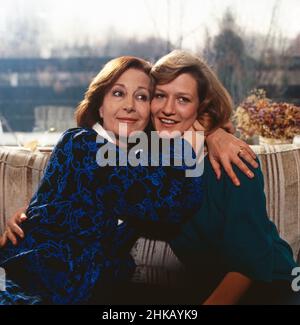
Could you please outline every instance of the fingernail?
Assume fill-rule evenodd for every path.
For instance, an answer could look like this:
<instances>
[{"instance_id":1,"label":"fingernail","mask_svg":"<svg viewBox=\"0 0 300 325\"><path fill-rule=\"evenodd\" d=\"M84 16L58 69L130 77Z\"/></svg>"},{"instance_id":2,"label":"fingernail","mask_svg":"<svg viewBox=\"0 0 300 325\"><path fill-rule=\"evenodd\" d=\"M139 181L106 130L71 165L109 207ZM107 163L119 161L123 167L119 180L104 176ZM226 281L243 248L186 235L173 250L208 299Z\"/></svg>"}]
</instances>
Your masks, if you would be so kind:
<instances>
[{"instance_id":1,"label":"fingernail","mask_svg":"<svg viewBox=\"0 0 300 325\"><path fill-rule=\"evenodd\" d=\"M235 181L235 185L238 186L240 186L240 182L239 181Z\"/></svg>"},{"instance_id":2,"label":"fingernail","mask_svg":"<svg viewBox=\"0 0 300 325\"><path fill-rule=\"evenodd\" d=\"M254 174L250 171L249 172L248 170L247 175L252 178L254 177Z\"/></svg>"}]
</instances>

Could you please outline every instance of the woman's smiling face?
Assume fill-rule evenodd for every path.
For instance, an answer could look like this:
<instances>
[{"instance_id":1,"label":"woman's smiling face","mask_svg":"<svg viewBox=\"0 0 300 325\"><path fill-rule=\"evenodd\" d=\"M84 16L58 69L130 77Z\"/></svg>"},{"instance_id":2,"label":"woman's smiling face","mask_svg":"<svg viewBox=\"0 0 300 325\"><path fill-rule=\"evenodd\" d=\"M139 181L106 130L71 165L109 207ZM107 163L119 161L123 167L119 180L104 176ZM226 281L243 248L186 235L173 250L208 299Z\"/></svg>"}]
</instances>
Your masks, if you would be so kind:
<instances>
[{"instance_id":1,"label":"woman's smiling face","mask_svg":"<svg viewBox=\"0 0 300 325\"><path fill-rule=\"evenodd\" d=\"M150 77L144 72L134 68L130 68L119 77L108 92L104 95L103 103L98 111L103 121L103 126L107 131L111 131L116 135L129 136L131 132L144 130L149 121L150 113ZM126 134L121 126L125 126L128 128Z\"/></svg>"},{"instance_id":2,"label":"woman's smiling face","mask_svg":"<svg viewBox=\"0 0 300 325\"><path fill-rule=\"evenodd\" d=\"M182 73L172 81L166 84L156 86L154 96L151 103L151 110L153 126L158 132L166 131L169 133L175 131L179 131L181 134L192 126L196 119L198 114L199 102L199 98L197 88L197 82L191 74L187 73Z\"/></svg>"}]
</instances>

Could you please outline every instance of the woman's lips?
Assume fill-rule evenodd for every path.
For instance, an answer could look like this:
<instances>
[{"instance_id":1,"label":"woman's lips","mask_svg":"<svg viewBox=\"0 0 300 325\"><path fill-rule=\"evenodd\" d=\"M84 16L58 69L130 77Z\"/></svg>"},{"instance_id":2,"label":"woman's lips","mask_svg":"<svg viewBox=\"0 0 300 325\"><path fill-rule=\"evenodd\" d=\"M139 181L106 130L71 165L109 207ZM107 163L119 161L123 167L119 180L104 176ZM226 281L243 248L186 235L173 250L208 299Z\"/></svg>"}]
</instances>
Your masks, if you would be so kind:
<instances>
[{"instance_id":1,"label":"woman's lips","mask_svg":"<svg viewBox=\"0 0 300 325\"><path fill-rule=\"evenodd\" d=\"M164 118L158 118L161 124L162 124L166 127L172 127L176 124L179 123L179 122L172 119Z\"/></svg>"},{"instance_id":2,"label":"woman's lips","mask_svg":"<svg viewBox=\"0 0 300 325\"><path fill-rule=\"evenodd\" d=\"M138 121L138 119L126 118L117 118L120 122L130 124L134 123Z\"/></svg>"}]
</instances>

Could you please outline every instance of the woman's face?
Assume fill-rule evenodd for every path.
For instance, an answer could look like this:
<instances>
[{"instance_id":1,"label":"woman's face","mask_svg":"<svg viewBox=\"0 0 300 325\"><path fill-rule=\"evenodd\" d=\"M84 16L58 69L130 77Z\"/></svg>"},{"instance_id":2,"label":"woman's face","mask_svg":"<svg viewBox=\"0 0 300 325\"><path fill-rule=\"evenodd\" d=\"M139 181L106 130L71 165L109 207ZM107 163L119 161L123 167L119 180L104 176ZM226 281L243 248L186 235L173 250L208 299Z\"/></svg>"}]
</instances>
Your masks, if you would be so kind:
<instances>
[{"instance_id":1,"label":"woman's face","mask_svg":"<svg viewBox=\"0 0 300 325\"><path fill-rule=\"evenodd\" d=\"M151 103L151 107L152 121L155 129L160 132L165 131L171 132L174 131L179 131L181 134L192 126L196 119L199 106L199 100L196 81L192 75L188 73L183 73L167 84L156 86L154 97Z\"/></svg>"},{"instance_id":2,"label":"woman's face","mask_svg":"<svg viewBox=\"0 0 300 325\"><path fill-rule=\"evenodd\" d=\"M116 81L108 92L105 94L102 105L99 109L100 116L103 120L103 128L111 132L118 136L128 136L131 132L144 130L149 121L150 111L150 79L148 75L142 71L132 68L130 68L123 73ZM124 130L124 126L127 127L127 132Z\"/></svg>"}]
</instances>

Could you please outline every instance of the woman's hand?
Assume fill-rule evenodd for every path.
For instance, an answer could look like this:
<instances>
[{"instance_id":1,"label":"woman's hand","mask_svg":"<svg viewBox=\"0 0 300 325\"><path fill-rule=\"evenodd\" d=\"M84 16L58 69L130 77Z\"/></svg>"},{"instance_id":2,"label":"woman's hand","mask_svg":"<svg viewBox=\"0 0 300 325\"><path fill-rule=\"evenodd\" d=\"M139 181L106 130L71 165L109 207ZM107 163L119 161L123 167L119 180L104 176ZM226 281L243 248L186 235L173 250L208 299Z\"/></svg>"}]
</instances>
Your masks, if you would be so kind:
<instances>
[{"instance_id":1,"label":"woman's hand","mask_svg":"<svg viewBox=\"0 0 300 325\"><path fill-rule=\"evenodd\" d=\"M218 286L207 299L202 305L233 305L237 304L253 283L251 279L244 275L240 273L236 272L228 272Z\"/></svg>"},{"instance_id":2,"label":"woman's hand","mask_svg":"<svg viewBox=\"0 0 300 325\"><path fill-rule=\"evenodd\" d=\"M11 217L7 220L6 227L4 232L2 236L0 236L0 247L2 247L6 244L8 239L16 246L18 242L18 241L17 237L22 238L24 238L24 234L23 230L18 226L27 219L26 215L23 213L25 212L27 207L22 207Z\"/></svg>"},{"instance_id":3,"label":"woman's hand","mask_svg":"<svg viewBox=\"0 0 300 325\"><path fill-rule=\"evenodd\" d=\"M206 136L206 142L208 150L209 159L216 175L219 180L221 176L221 166L222 166L235 185L239 187L240 183L239 180L234 172L231 164L233 163L244 173L250 178L254 178L253 174L241 158L242 158L255 168L257 168L259 164L255 161L256 157L255 154L248 144L227 132L222 128L218 128L217 130L210 134ZM203 131L203 127L197 120L193 125L193 129L197 131ZM229 129L232 128L232 123L228 124Z\"/></svg>"}]
</instances>

